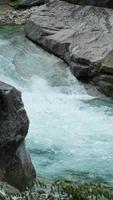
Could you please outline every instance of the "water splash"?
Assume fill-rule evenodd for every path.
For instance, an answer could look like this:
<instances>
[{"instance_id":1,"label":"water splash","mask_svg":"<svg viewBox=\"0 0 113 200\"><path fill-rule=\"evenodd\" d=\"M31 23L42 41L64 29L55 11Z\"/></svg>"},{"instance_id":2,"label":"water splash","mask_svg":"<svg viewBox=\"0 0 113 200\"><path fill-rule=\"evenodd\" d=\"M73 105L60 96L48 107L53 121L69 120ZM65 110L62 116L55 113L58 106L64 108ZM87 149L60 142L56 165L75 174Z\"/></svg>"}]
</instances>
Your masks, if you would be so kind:
<instances>
[{"instance_id":1,"label":"water splash","mask_svg":"<svg viewBox=\"0 0 113 200\"><path fill-rule=\"evenodd\" d=\"M60 60L52 55L49 54L37 47L23 36L23 32L13 32L13 36L6 37L6 31L4 36L0 42L0 80L4 81L13 85L22 91L23 98L30 120L30 126L29 133L27 137L27 145L29 149L36 168L38 172L38 174L47 176L53 178L64 177L80 179L81 175L85 179L101 179L113 183L113 173L112 169L113 165L113 107L111 101L88 95L88 94L83 85L76 80L72 75L66 65Z\"/></svg>"}]
</instances>

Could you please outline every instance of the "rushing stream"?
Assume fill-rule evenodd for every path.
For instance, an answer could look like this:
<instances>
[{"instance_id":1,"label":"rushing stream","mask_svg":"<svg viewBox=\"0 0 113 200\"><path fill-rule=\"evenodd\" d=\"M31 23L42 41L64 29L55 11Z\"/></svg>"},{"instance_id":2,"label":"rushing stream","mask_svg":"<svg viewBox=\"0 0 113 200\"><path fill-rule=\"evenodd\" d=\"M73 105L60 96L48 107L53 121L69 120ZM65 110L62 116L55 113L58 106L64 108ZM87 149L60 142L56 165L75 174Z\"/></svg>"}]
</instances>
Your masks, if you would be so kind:
<instances>
[{"instance_id":1,"label":"rushing stream","mask_svg":"<svg viewBox=\"0 0 113 200\"><path fill-rule=\"evenodd\" d=\"M23 31L19 31L19 27L9 27L0 27L0 80L5 82L11 84L21 90L23 99L30 121L29 133L26 142L38 174L39 175L46 176L50 178L56 178L63 177L81 179L92 179L108 181L109 183L113 183L113 106L111 101L89 95L82 84L78 82L64 63L60 60L52 55L49 54L33 44L24 37Z\"/></svg>"}]
</instances>

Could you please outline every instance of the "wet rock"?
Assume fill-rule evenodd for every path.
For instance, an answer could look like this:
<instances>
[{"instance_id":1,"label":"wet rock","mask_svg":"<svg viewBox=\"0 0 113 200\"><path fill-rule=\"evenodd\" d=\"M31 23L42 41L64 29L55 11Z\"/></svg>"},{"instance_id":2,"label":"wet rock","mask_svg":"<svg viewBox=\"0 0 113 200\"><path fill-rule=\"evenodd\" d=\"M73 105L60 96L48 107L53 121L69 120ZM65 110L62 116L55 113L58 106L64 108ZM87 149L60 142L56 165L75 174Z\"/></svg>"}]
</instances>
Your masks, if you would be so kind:
<instances>
[{"instance_id":1,"label":"wet rock","mask_svg":"<svg viewBox=\"0 0 113 200\"><path fill-rule=\"evenodd\" d=\"M20 92L13 87L9 85L2 82L0 82L0 181L5 181L21 190L23 190L27 187L31 186L32 185L36 175L35 176L35 171L33 165L27 152L24 145L24 140L27 134L29 126L29 121L25 110L22 101Z\"/></svg>"},{"instance_id":2,"label":"wet rock","mask_svg":"<svg viewBox=\"0 0 113 200\"><path fill-rule=\"evenodd\" d=\"M25 8L29 7L39 5L37 6L44 4L45 2L45 0L20 0L15 4L19 7Z\"/></svg>"},{"instance_id":3,"label":"wet rock","mask_svg":"<svg viewBox=\"0 0 113 200\"><path fill-rule=\"evenodd\" d=\"M95 77L94 78L93 80L97 83L99 81L103 81L108 83L113 84L113 76L112 75L102 74L103 75L99 75Z\"/></svg>"},{"instance_id":4,"label":"wet rock","mask_svg":"<svg viewBox=\"0 0 113 200\"><path fill-rule=\"evenodd\" d=\"M103 60L101 63L101 73L113 74L113 51L111 51Z\"/></svg>"},{"instance_id":5,"label":"wet rock","mask_svg":"<svg viewBox=\"0 0 113 200\"><path fill-rule=\"evenodd\" d=\"M36 43L41 45L42 47L58 56L64 60L68 63L75 76L81 80L92 80L96 76L103 73L103 69L107 73L112 73L112 64L106 65L107 60L107 56L112 52L113 48L113 10L109 9L89 6L83 6L71 4L64 1L54 0L48 3L50 4L44 5L39 7L37 13L34 13L28 20L25 26L25 32L26 36Z\"/></svg>"},{"instance_id":6,"label":"wet rock","mask_svg":"<svg viewBox=\"0 0 113 200\"><path fill-rule=\"evenodd\" d=\"M109 97L113 97L113 84L111 84L107 82L99 80L97 83L98 83L98 87L96 88L98 88L100 92L104 93L105 95Z\"/></svg>"},{"instance_id":7,"label":"wet rock","mask_svg":"<svg viewBox=\"0 0 113 200\"><path fill-rule=\"evenodd\" d=\"M4 4L12 5L12 6L16 5L16 7L29 8L27 7L37 6L35 5L39 6L45 3L46 0L0 0L0 5L6 5Z\"/></svg>"},{"instance_id":8,"label":"wet rock","mask_svg":"<svg viewBox=\"0 0 113 200\"><path fill-rule=\"evenodd\" d=\"M75 4L90 5L102 7L113 8L113 1L111 0L63 0L68 2L71 3Z\"/></svg>"},{"instance_id":9,"label":"wet rock","mask_svg":"<svg viewBox=\"0 0 113 200\"><path fill-rule=\"evenodd\" d=\"M88 81L89 72L89 68L88 65L82 65L78 64L80 63L76 64L73 62L72 61L70 67L73 74L80 80L84 81Z\"/></svg>"},{"instance_id":10,"label":"wet rock","mask_svg":"<svg viewBox=\"0 0 113 200\"><path fill-rule=\"evenodd\" d=\"M20 191L14 187L4 182L0 182L0 199L2 199L1 196L2 194L3 196L2 197L5 197L3 199L5 200L6 195L7 196L6 200L8 198L9 200L11 196L18 196L19 198L20 194Z\"/></svg>"},{"instance_id":11,"label":"wet rock","mask_svg":"<svg viewBox=\"0 0 113 200\"><path fill-rule=\"evenodd\" d=\"M100 91L106 95L110 97L113 97L113 76L112 75L102 74L103 75L98 75L96 78L95 76L93 80L94 82L97 86Z\"/></svg>"}]
</instances>

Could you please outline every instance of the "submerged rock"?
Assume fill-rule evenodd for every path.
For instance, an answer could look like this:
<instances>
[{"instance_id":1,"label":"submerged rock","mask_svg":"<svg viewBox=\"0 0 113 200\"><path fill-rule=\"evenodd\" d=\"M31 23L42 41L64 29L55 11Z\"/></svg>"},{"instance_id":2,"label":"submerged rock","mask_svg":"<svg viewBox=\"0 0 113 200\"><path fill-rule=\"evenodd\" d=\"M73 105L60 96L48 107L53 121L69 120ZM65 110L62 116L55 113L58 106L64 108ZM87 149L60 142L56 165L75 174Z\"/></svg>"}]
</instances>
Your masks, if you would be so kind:
<instances>
[{"instance_id":1,"label":"submerged rock","mask_svg":"<svg viewBox=\"0 0 113 200\"><path fill-rule=\"evenodd\" d=\"M90 6L83 6L71 4L64 1L54 0L46 5L40 6L35 14L30 17L25 26L25 32L26 36L50 52L51 52L63 59L69 64L70 68L75 76L79 79L84 81L88 80L91 81L100 74L104 74L113 75L112 71L113 67L111 60L108 62L106 61L112 58L110 56L113 49L113 10L102 8ZM101 89L99 82L95 79L94 83ZM113 92L110 91L109 96L113 96ZM109 84L105 85L107 86L109 92ZM109 54L109 59L106 58ZM107 65L111 62L111 64Z\"/></svg>"},{"instance_id":2,"label":"submerged rock","mask_svg":"<svg viewBox=\"0 0 113 200\"><path fill-rule=\"evenodd\" d=\"M25 110L22 101L20 92L13 87L7 84L0 82L0 181L5 181L21 190L23 190L27 187L31 186L36 177L34 168L29 155L25 149L24 140L27 134L29 125L29 121Z\"/></svg>"}]
</instances>

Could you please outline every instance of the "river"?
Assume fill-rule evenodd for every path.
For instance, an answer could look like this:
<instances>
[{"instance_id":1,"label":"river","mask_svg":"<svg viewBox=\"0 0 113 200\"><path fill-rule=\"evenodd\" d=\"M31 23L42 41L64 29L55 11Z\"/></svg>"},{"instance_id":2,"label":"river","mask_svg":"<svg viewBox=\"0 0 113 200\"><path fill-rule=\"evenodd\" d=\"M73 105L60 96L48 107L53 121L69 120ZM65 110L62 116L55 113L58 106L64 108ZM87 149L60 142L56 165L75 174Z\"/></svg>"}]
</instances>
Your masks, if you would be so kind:
<instances>
[{"instance_id":1,"label":"river","mask_svg":"<svg viewBox=\"0 0 113 200\"><path fill-rule=\"evenodd\" d=\"M38 175L53 178L57 178L64 177L69 179L84 180L102 180L113 184L113 106L112 101L95 96L89 95L84 87L85 86L76 80L71 73L68 67L61 60L50 54L49 54L28 40L24 36L24 32L18 27L5 26L0 28L0 80L12 85L19 89L22 93L22 97L30 120L30 126L28 135L26 141L27 146L29 150Z\"/></svg>"}]
</instances>

